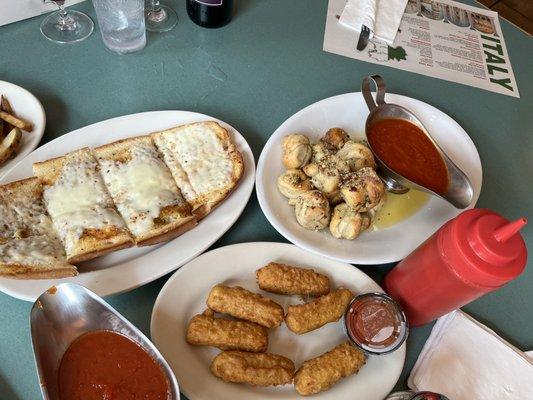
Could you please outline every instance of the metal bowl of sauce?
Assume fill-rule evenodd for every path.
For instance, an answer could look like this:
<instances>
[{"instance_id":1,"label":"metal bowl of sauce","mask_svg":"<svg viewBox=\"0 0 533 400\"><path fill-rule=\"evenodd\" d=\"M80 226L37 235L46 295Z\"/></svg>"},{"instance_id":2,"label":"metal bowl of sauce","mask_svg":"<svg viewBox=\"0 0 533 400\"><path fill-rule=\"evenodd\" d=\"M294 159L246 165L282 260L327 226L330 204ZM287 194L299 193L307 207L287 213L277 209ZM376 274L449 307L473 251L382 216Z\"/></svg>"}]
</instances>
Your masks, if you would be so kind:
<instances>
[{"instance_id":1,"label":"metal bowl of sauce","mask_svg":"<svg viewBox=\"0 0 533 400\"><path fill-rule=\"evenodd\" d=\"M412 187L438 196L446 200L456 207L461 209L470 206L473 198L473 188L470 181L463 171L450 159L434 140L424 126L412 112L401 106L385 102L385 83L379 75L373 75L364 78L362 84L362 93L370 112L366 122L365 131L368 143L375 156L379 173L389 191L399 194L405 193ZM371 82L375 83L377 90L375 102L370 87Z\"/></svg>"},{"instance_id":2,"label":"metal bowl of sauce","mask_svg":"<svg viewBox=\"0 0 533 400\"><path fill-rule=\"evenodd\" d=\"M355 297L350 303L345 312L344 317L344 329L351 343L367 354L372 355L381 355L391 353L397 349L403 344L409 333L407 318L400 305L388 295L383 293L367 293Z\"/></svg>"},{"instance_id":3,"label":"metal bowl of sauce","mask_svg":"<svg viewBox=\"0 0 533 400\"><path fill-rule=\"evenodd\" d=\"M38 298L32 308L30 316L32 342L41 388L43 400L99 399L120 400L138 398L149 400L179 400L180 396L178 384L172 370L154 345L134 326L102 299L82 286L69 283L63 283L49 289Z\"/></svg>"}]
</instances>

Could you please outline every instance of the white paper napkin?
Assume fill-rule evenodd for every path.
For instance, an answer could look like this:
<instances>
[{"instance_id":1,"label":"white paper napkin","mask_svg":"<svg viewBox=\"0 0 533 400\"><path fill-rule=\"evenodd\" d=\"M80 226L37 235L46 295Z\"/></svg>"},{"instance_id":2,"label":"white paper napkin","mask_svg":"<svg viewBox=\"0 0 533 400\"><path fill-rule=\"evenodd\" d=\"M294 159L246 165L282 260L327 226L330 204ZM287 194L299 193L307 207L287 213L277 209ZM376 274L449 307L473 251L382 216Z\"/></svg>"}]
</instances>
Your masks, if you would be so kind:
<instances>
[{"instance_id":1,"label":"white paper napkin","mask_svg":"<svg viewBox=\"0 0 533 400\"><path fill-rule=\"evenodd\" d=\"M366 25L371 31L370 37L375 37L392 45L396 36L408 0L348 0L339 20L342 25L360 32L362 25Z\"/></svg>"},{"instance_id":2,"label":"white paper napkin","mask_svg":"<svg viewBox=\"0 0 533 400\"><path fill-rule=\"evenodd\" d=\"M57 10L57 6L50 2L44 3L43 0L0 0L0 26L8 24L29 18L48 12ZM84 0L67 0L64 6L69 6L80 2Z\"/></svg>"},{"instance_id":3,"label":"white paper napkin","mask_svg":"<svg viewBox=\"0 0 533 400\"><path fill-rule=\"evenodd\" d=\"M455 311L438 319L409 377L408 386L415 391L427 390L443 394L454 400L533 400L533 361L526 354L507 342L490 329L461 311Z\"/></svg>"}]
</instances>

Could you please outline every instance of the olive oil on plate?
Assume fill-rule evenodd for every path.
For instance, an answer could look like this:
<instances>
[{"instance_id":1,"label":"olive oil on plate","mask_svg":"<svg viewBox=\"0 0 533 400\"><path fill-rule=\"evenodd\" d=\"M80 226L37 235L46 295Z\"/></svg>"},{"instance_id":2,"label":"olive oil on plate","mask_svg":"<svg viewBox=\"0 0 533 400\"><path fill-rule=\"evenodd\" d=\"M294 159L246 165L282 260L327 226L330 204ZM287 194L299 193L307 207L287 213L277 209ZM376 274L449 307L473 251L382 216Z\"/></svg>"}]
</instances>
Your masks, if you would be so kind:
<instances>
[{"instance_id":1,"label":"olive oil on plate","mask_svg":"<svg viewBox=\"0 0 533 400\"><path fill-rule=\"evenodd\" d=\"M401 195L391 193L387 193L387 197L383 206L377 214L373 224L373 229L378 230L385 229L403 221L417 212L429 201L430 194L412 189L406 193Z\"/></svg>"}]
</instances>

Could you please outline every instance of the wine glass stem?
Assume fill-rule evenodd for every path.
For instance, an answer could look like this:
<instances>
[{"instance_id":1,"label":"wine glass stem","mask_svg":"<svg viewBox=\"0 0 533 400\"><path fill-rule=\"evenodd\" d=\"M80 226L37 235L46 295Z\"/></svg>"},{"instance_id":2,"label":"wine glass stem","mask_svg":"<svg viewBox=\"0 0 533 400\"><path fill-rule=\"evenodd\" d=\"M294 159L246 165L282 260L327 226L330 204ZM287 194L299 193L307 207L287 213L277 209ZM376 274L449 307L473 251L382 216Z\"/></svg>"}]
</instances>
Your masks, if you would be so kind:
<instances>
[{"instance_id":1,"label":"wine glass stem","mask_svg":"<svg viewBox=\"0 0 533 400\"><path fill-rule=\"evenodd\" d=\"M152 22L158 24L156 23L161 23L165 21L168 17L166 11L161 7L160 2L159 0L152 0L151 3L151 9L148 14L148 19Z\"/></svg>"},{"instance_id":2,"label":"wine glass stem","mask_svg":"<svg viewBox=\"0 0 533 400\"><path fill-rule=\"evenodd\" d=\"M151 5L152 3L152 9L151 11L155 13L159 13L161 11L160 2L159 0L152 0Z\"/></svg>"},{"instance_id":3,"label":"wine glass stem","mask_svg":"<svg viewBox=\"0 0 533 400\"><path fill-rule=\"evenodd\" d=\"M74 30L76 27L76 22L69 16L67 11L65 9L63 4L58 4L59 10L59 18L58 23L60 31L61 30Z\"/></svg>"}]
</instances>

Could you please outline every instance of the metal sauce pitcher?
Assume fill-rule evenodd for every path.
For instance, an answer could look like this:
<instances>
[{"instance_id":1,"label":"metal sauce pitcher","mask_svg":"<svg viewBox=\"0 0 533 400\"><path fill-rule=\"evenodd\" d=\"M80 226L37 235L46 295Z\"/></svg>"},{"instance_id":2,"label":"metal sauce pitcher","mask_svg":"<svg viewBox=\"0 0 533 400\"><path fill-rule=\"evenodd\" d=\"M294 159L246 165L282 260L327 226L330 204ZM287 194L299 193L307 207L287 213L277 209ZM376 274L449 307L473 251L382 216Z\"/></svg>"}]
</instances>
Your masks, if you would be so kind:
<instances>
[{"instance_id":1,"label":"metal sauce pitcher","mask_svg":"<svg viewBox=\"0 0 533 400\"><path fill-rule=\"evenodd\" d=\"M386 86L382 77L378 75L372 75L364 78L362 82L362 94L370 111L366 121L366 131L373 124L380 120L387 119L401 119L409 121L418 127L429 139L435 147L444 161L448 172L449 180L449 184L447 192L443 194L439 194L413 182L389 168L380 160L378 156L374 153L378 167L378 173L383 180L386 186L388 191L399 194L405 193L411 188L415 188L443 198L457 208L462 209L467 207L471 204L473 196L473 188L471 182L465 174L446 154L434 140L420 121L412 112L399 105L387 103L385 101ZM374 100L371 90L371 81L375 84L377 89L376 100Z\"/></svg>"},{"instance_id":2,"label":"metal sauce pitcher","mask_svg":"<svg viewBox=\"0 0 533 400\"><path fill-rule=\"evenodd\" d=\"M152 357L161 368L169 383L170 391L168 400L179 400L180 396L178 384L172 370L154 345L133 325L97 295L80 285L69 283L63 283L46 290L35 302L30 313L31 335L34 353L43 400L59 400L58 373L61 358L71 343L82 334L97 330L108 330L123 334L137 343Z\"/></svg>"}]
</instances>

